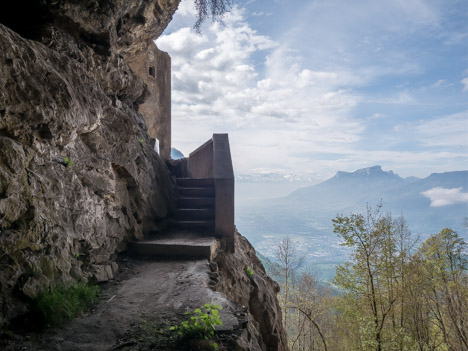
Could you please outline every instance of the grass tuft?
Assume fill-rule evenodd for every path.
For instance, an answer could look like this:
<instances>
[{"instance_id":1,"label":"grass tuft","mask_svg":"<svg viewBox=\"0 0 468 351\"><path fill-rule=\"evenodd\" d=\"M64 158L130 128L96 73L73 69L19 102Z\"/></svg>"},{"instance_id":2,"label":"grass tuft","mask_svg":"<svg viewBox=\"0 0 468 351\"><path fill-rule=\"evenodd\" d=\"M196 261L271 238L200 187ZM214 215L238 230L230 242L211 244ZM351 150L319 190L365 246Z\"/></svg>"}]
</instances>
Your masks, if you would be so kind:
<instances>
[{"instance_id":1,"label":"grass tuft","mask_svg":"<svg viewBox=\"0 0 468 351\"><path fill-rule=\"evenodd\" d=\"M97 301L100 291L99 287L94 285L89 285L86 283L79 283L75 285L68 287L62 285L43 292L33 301L33 309L40 317L43 322L47 325L57 325L80 315Z\"/></svg>"}]
</instances>

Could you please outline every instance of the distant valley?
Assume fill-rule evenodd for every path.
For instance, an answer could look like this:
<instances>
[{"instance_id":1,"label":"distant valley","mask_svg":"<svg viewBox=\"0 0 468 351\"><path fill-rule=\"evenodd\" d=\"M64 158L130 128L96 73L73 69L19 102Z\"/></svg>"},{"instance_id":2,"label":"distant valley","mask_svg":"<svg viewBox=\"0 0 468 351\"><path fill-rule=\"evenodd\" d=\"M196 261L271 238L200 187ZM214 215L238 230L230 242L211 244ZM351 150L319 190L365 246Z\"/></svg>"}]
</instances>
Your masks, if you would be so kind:
<instances>
[{"instance_id":1,"label":"distant valley","mask_svg":"<svg viewBox=\"0 0 468 351\"><path fill-rule=\"evenodd\" d=\"M412 233L422 240L446 227L456 230L468 242L466 223L468 216L468 171L459 171L433 174L423 179L413 177L403 178L391 171L384 171L379 165L350 172L339 172L333 177L321 183L300 188L284 196L277 198L268 198L268 191L282 195L293 188L293 184L277 182L264 183L260 182L237 181L236 223L239 231L249 239L258 251L268 257L274 257L278 243L283 237L288 236L293 239L311 268L317 270L322 279L329 279L333 276L335 264L345 262L348 252L342 247L333 229L331 220L338 214L348 215L352 213L364 212L367 204L374 206L382 202L384 213L391 212L393 217L404 216ZM263 193L256 196L257 191Z\"/></svg>"}]
</instances>

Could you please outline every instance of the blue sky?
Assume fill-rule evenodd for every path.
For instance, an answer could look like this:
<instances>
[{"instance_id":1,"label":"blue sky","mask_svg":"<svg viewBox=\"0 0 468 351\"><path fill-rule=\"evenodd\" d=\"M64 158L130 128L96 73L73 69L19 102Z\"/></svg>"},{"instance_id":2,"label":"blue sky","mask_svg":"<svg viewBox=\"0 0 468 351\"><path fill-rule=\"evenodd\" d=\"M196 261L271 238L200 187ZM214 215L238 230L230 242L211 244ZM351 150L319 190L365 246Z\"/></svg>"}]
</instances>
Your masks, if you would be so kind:
<instances>
[{"instance_id":1,"label":"blue sky","mask_svg":"<svg viewBox=\"0 0 468 351\"><path fill-rule=\"evenodd\" d=\"M196 20L191 0L182 2L172 21L156 44L172 56L172 95L173 145L187 154L209 138L213 132L229 132L236 174L293 174L315 181L327 179L339 170L350 171L377 164L400 175L425 177L431 173L468 169L468 0L386 0L329 0L325 1L285 0L239 0L224 20L224 24L207 22L199 36L191 29Z\"/></svg>"}]
</instances>

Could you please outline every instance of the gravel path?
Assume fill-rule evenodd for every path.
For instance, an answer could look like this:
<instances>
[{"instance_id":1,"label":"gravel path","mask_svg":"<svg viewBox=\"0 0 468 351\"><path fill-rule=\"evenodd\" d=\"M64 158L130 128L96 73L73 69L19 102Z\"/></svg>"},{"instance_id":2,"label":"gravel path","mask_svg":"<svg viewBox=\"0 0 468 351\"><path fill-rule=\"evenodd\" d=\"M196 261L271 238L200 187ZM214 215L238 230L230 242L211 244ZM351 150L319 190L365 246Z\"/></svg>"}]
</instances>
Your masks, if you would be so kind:
<instances>
[{"instance_id":1,"label":"gravel path","mask_svg":"<svg viewBox=\"0 0 468 351\"><path fill-rule=\"evenodd\" d=\"M180 345L174 346L173 334L168 328L187 318L184 314L207 303L213 302L222 306L221 315L224 329L230 332L238 326L238 319L242 314L242 308L229 301L220 293L213 291L208 287L213 276L207 260L195 261L161 261L157 262L128 260L120 264L122 272L114 281L109 282L104 286L100 302L91 313L71 321L64 325L47 331L41 334L17 335L5 346L5 351L24 350L98 351L123 350L180 350Z\"/></svg>"}]
</instances>

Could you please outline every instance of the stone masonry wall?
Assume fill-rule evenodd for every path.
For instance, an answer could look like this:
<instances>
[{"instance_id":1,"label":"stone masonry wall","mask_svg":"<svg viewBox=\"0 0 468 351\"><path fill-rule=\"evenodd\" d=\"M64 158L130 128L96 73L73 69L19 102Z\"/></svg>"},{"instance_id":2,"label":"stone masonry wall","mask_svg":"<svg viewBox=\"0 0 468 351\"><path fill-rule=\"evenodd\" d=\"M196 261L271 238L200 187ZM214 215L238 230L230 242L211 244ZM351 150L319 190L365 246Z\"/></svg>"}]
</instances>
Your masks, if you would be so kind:
<instances>
[{"instance_id":1,"label":"stone masonry wall","mask_svg":"<svg viewBox=\"0 0 468 351\"><path fill-rule=\"evenodd\" d=\"M139 111L145 119L150 137L159 139L160 156L166 160L170 158L171 148L171 60L168 54L158 49L153 42L148 49L128 62L131 69L141 77L147 86L149 96L147 98L144 103L139 106Z\"/></svg>"}]
</instances>

